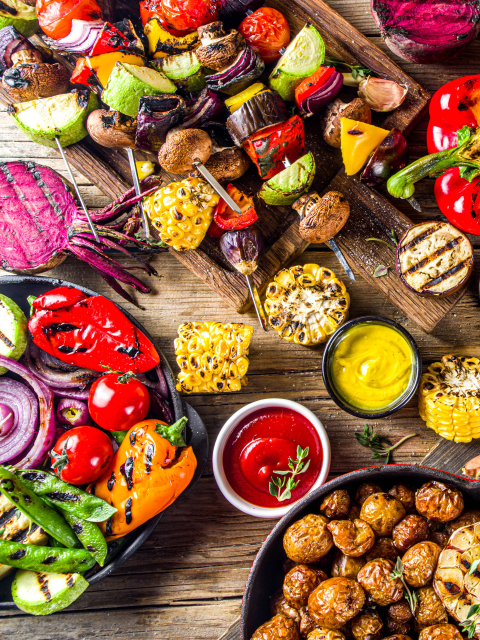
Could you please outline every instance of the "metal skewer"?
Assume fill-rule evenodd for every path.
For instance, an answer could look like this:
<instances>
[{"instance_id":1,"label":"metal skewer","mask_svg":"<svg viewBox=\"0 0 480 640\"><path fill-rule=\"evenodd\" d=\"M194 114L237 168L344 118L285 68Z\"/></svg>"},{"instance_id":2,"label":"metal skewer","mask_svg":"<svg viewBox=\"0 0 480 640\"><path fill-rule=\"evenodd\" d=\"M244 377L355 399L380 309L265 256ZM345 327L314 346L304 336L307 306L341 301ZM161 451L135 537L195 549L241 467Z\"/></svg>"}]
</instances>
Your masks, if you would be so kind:
<instances>
[{"instance_id":1,"label":"metal skewer","mask_svg":"<svg viewBox=\"0 0 480 640\"><path fill-rule=\"evenodd\" d=\"M327 245L328 244L335 254L337 258L350 280L355 281L355 277L353 272L347 262L336 241L332 238L333 239L328 240Z\"/></svg>"},{"instance_id":2,"label":"metal skewer","mask_svg":"<svg viewBox=\"0 0 480 640\"><path fill-rule=\"evenodd\" d=\"M264 331L266 332L268 331L268 327L265 315L258 292L255 285L252 280L250 275L245 275L245 276L249 290L255 309L258 319Z\"/></svg>"},{"instance_id":3,"label":"metal skewer","mask_svg":"<svg viewBox=\"0 0 480 640\"><path fill-rule=\"evenodd\" d=\"M74 187L79 201L86 216L88 223L93 234L96 242L100 243L100 239L97 231L93 223L87 208L81 194L68 161L65 155L63 147L62 147L59 139L56 135L55 139L58 149L66 166L71 181Z\"/></svg>"},{"instance_id":4,"label":"metal skewer","mask_svg":"<svg viewBox=\"0 0 480 640\"><path fill-rule=\"evenodd\" d=\"M240 214L242 213L241 208L235 202L206 168L198 159L195 159L193 164L205 179L221 197L226 203L235 213Z\"/></svg>"},{"instance_id":5,"label":"metal skewer","mask_svg":"<svg viewBox=\"0 0 480 640\"><path fill-rule=\"evenodd\" d=\"M133 149L129 148L126 149L129 161L130 167L136 195L141 195L141 189L137 171ZM149 227L148 220L143 207L143 203L141 201L139 202L142 220L142 224L144 233L147 240L150 236L150 232Z\"/></svg>"}]
</instances>

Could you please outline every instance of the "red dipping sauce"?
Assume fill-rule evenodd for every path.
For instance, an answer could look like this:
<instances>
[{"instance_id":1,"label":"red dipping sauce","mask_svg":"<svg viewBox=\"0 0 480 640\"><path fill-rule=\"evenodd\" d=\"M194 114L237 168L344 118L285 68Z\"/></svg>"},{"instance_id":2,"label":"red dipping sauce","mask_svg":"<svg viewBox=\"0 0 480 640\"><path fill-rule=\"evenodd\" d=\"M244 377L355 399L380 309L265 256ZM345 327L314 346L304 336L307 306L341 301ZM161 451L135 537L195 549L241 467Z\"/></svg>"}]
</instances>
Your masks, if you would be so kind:
<instances>
[{"instance_id":1,"label":"red dipping sauce","mask_svg":"<svg viewBox=\"0 0 480 640\"><path fill-rule=\"evenodd\" d=\"M257 506L268 508L281 508L295 502L306 494L315 483L321 470L323 459L323 451L319 436L313 425L299 413L286 407L272 407L260 409L248 415L241 421L230 435L225 445L223 456L223 465L226 477L233 490L243 499ZM291 498L281 501L270 494L269 487L272 476L282 479L286 477L272 473L276 470L288 470L289 457L296 461L298 444L302 449L310 448L306 460L311 461L306 471L296 476L295 481L299 480L299 484L292 492Z\"/></svg>"}]
</instances>

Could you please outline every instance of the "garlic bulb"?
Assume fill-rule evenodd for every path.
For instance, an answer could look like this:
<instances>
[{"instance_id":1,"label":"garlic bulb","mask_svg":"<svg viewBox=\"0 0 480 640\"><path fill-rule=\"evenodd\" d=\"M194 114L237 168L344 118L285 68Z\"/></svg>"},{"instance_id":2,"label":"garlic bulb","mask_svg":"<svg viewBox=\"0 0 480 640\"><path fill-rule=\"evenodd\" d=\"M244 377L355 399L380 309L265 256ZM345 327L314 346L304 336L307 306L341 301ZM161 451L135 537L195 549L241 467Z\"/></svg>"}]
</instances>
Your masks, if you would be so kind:
<instances>
[{"instance_id":1,"label":"garlic bulb","mask_svg":"<svg viewBox=\"0 0 480 640\"><path fill-rule=\"evenodd\" d=\"M372 110L379 112L388 112L394 110L402 104L409 90L393 81L370 76L360 82L358 91L358 95L370 106Z\"/></svg>"}]
</instances>

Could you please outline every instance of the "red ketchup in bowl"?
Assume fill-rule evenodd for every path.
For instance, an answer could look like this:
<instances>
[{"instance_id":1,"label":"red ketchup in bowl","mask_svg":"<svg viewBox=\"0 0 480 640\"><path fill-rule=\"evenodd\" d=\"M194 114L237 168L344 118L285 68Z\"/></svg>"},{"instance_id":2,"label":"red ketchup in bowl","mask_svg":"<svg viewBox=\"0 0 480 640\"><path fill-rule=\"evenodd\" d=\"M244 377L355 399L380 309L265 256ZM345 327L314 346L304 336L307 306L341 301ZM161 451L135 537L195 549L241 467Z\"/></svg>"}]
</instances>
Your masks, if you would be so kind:
<instances>
[{"instance_id":1,"label":"red ketchup in bowl","mask_svg":"<svg viewBox=\"0 0 480 640\"><path fill-rule=\"evenodd\" d=\"M257 506L268 508L279 508L293 503L305 495L314 484L321 470L323 458L322 446L316 429L306 418L296 411L283 407L271 407L260 409L248 415L241 421L230 435L225 445L223 456L223 465L226 477L233 490L243 499ZM305 465L309 461L307 470L295 476L294 481L299 481L297 486L291 491L291 498L280 501L270 493L269 487L272 477L287 481L291 476L288 459L297 460L297 446L305 450L308 446L308 454L303 461ZM289 471L288 475L275 474L274 471ZM280 493L284 491L285 487L279 489Z\"/></svg>"}]
</instances>

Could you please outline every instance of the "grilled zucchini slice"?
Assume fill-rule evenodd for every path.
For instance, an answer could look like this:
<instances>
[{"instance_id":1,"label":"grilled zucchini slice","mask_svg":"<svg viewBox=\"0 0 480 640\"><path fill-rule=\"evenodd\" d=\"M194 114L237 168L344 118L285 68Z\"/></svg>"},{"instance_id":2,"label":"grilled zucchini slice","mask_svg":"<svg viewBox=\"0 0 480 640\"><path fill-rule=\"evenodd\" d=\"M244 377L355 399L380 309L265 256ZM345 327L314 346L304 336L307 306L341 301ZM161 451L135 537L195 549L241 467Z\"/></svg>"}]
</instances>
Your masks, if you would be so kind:
<instances>
[{"instance_id":1,"label":"grilled zucchini slice","mask_svg":"<svg viewBox=\"0 0 480 640\"><path fill-rule=\"evenodd\" d=\"M322 343L347 319L350 302L350 298L343 282L336 277L332 270L313 263L280 270L267 288L265 306L269 323L283 339L307 346Z\"/></svg>"},{"instance_id":2,"label":"grilled zucchini slice","mask_svg":"<svg viewBox=\"0 0 480 640\"><path fill-rule=\"evenodd\" d=\"M415 225L409 228L399 242L397 250L397 271L403 283L408 289L425 296L444 296L451 295L465 284L473 269L473 248L468 238L451 224L439 221L431 221Z\"/></svg>"}]
</instances>

